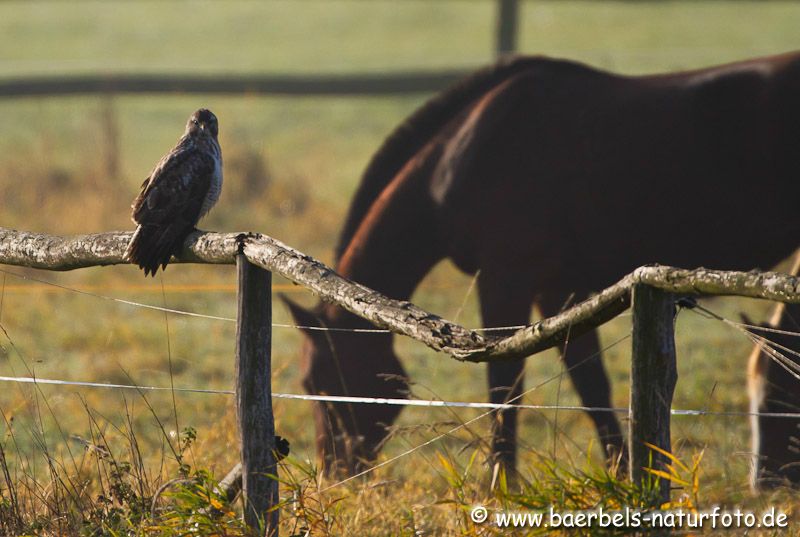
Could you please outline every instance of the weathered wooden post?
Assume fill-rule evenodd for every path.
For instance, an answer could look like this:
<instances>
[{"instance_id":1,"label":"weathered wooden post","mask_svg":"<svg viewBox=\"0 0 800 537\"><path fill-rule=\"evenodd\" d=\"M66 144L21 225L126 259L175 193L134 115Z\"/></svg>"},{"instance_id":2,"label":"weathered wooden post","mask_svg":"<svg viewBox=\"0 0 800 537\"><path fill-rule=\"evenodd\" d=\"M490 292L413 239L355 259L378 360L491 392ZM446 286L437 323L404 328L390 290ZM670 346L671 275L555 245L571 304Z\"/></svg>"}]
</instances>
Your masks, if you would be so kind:
<instances>
[{"instance_id":1,"label":"weathered wooden post","mask_svg":"<svg viewBox=\"0 0 800 537\"><path fill-rule=\"evenodd\" d=\"M654 477L643 470L648 467L664 471L667 458L647 447L646 442L671 453L670 427L671 405L677 378L676 356L674 338L675 295L644 284L638 284L633 287L632 299L633 321L629 433L630 475L634 484L646 484L649 479ZM670 482L661 478L659 500L662 504L670 500Z\"/></svg>"},{"instance_id":2,"label":"weathered wooden post","mask_svg":"<svg viewBox=\"0 0 800 537\"><path fill-rule=\"evenodd\" d=\"M498 0L498 13L496 35L496 53L498 56L515 52L517 48L518 14L519 10L519 4L518 0Z\"/></svg>"},{"instance_id":3,"label":"weathered wooden post","mask_svg":"<svg viewBox=\"0 0 800 537\"><path fill-rule=\"evenodd\" d=\"M279 501L277 466L274 456L274 423L271 399L271 273L250 263L243 254L237 254L236 259L238 278L238 299L236 365L236 398L238 422L241 445L242 487L245 523L254 531L263 523L265 535L278 537L278 509L270 511Z\"/></svg>"}]
</instances>

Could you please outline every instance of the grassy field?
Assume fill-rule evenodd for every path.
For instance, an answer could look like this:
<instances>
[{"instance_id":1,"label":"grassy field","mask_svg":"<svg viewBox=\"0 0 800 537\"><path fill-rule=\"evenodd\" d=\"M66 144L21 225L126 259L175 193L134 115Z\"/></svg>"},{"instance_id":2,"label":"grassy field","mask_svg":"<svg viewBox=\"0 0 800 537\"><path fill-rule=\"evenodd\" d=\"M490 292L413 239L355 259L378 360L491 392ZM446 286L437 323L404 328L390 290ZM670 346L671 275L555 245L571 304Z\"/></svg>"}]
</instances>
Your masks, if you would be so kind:
<instances>
[{"instance_id":1,"label":"grassy field","mask_svg":"<svg viewBox=\"0 0 800 537\"><path fill-rule=\"evenodd\" d=\"M129 205L152 165L175 142L190 111L203 105L219 116L227 182L220 202L202 228L263 231L328 263L347 205L366 161L391 129L427 96L387 98L305 98L157 95L0 99L0 226L56 233L77 233L130 228ZM317 72L336 73L478 66L492 60L493 1L313 1L298 2L0 2L0 78L28 74L132 72ZM153 281L127 266L58 274L4 267L0 279L0 375L216 389L232 387L234 324L136 308L86 293L226 317L235 316L234 270L230 267L175 266ZM33 485L29 475L46 484L54 473L86 477L104 462L79 439L101 442L130 463L132 430L153 487L179 472L168 442L186 441L182 462L221 477L236 460L232 397L224 395L126 392L72 387L26 386L4 383L0 396L2 445L14 482L33 497L31 507L46 505L52 493ZM683 69L800 48L800 4L772 2L591 2L523 1L519 45L523 52L568 57L629 74ZM467 471L477 441L489 432L486 419L376 471L370 478L318 493L308 403L276 400L277 430L292 441L293 459L284 493L305 500L285 509L286 536L308 525L313 534L407 535L492 534L468 522L463 507L479 501L499 506L519 490L491 491L481 452ZM746 411L744 380L748 340L725 324L685 311L677 322L679 376L675 408ZM565 506L566 490L584 490L587 475L597 477L600 458L588 420L582 413L526 411L522 416L522 469L531 483L525 497ZM756 511L775 503L790 511L795 501L787 495L752 497L748 494L749 434L745 417L674 417L675 455L688 463L701 452L699 506L744 505ZM419 397L486 401L484 367L457 363L403 339L396 343ZM413 298L420 306L473 327L479 324L469 279L444 262L427 277ZM478 415L476 411L409 408L401 416L402 431L386 447L390 458ZM553 351L528 359L526 402L533 404L578 404ZM289 329L275 329L275 392L300 393L299 334ZM626 407L630 342L625 339L606 353L616 406ZM730 319L743 309L762 318L770 305L753 301L715 300L706 305ZM603 344L611 345L630 332L629 318L623 316L602 329ZM280 280L276 287L309 305L314 298ZM87 484L87 498L118 480L108 477ZM600 484L581 493L588 506L604 497ZM0 479L0 516L7 500L8 485ZM286 310L276 304L276 322L289 322ZM40 521L39 531L57 533L53 522ZM195 441L180 436L188 426L197 432ZM78 294L42 281L86 292ZM174 500L192 507L191 497Z\"/></svg>"}]
</instances>

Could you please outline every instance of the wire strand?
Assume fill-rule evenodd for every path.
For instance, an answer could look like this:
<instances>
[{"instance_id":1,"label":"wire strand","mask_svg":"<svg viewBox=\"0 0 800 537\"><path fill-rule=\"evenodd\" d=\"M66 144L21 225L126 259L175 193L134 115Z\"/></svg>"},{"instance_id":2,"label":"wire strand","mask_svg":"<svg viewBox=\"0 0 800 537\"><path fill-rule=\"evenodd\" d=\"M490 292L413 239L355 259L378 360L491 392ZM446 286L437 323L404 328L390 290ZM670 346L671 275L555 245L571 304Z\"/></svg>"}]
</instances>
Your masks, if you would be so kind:
<instances>
[{"instance_id":1,"label":"wire strand","mask_svg":"<svg viewBox=\"0 0 800 537\"><path fill-rule=\"evenodd\" d=\"M483 418L492 414L496 410L490 410L456 426L445 432L437 435L425 442L409 449L393 457L342 480L326 487L319 492L322 493L365 475L394 462L417 451L422 448L432 444L441 439L462 429ZM565 374L573 368L578 366L629 338L632 335L629 333L602 349L585 358L567 370L564 370L543 382L538 384L507 401L506 405L519 400L526 395L532 392L553 379L559 378Z\"/></svg>"},{"instance_id":2,"label":"wire strand","mask_svg":"<svg viewBox=\"0 0 800 537\"><path fill-rule=\"evenodd\" d=\"M17 273L0 268L0 272L17 278L50 286L70 292L94 298L120 303L125 305L173 314L226 322L236 322L235 318L210 315L189 311L170 308L99 294L84 290ZM273 323L272 326L276 328L286 328L315 331L374 334L386 334L393 332L387 329L344 328L332 327L307 326L281 323ZM528 325L515 325L500 327L476 328L472 331L484 332L518 330L526 327Z\"/></svg>"},{"instance_id":3,"label":"wire strand","mask_svg":"<svg viewBox=\"0 0 800 537\"><path fill-rule=\"evenodd\" d=\"M340 396L282 393L272 393L273 397L280 399L340 403L439 408L446 407L500 410L517 409L540 410L565 410L570 411L628 413L629 409L620 407L591 407L575 405L544 405L478 402L414 399L349 396ZM16 377L0 376L0 382L7 382L99 388L154 391L173 391L179 393L193 393L223 395L234 395L236 391L230 390L135 385L81 381L72 381L31 377ZM800 413L764 413L740 411L714 411L690 409L671 409L671 414L677 416L762 416L800 419Z\"/></svg>"}]
</instances>

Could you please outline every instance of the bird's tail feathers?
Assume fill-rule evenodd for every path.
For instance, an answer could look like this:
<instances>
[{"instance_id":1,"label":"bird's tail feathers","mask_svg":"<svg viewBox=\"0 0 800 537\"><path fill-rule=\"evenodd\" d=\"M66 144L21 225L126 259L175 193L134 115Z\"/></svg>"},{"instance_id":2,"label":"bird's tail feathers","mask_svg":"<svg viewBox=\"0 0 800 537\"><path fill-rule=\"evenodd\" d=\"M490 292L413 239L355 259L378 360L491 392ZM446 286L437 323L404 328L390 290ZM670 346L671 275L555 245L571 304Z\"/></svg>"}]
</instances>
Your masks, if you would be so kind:
<instances>
[{"instance_id":1,"label":"bird's tail feathers","mask_svg":"<svg viewBox=\"0 0 800 537\"><path fill-rule=\"evenodd\" d=\"M124 254L124 259L139 266L144 271L145 275L155 275L159 267L164 271L173 254L178 252L188 232L181 229L177 229L175 225L166 227L143 224L139 224Z\"/></svg>"}]
</instances>

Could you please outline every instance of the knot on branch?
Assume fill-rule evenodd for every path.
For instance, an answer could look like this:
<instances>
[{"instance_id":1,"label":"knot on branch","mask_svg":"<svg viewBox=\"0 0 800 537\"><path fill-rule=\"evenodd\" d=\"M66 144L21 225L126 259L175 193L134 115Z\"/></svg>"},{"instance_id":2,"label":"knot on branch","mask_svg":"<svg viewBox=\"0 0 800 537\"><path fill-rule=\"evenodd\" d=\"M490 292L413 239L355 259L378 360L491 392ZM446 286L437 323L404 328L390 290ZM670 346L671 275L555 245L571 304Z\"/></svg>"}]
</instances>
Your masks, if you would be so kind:
<instances>
[{"instance_id":1,"label":"knot on branch","mask_svg":"<svg viewBox=\"0 0 800 537\"><path fill-rule=\"evenodd\" d=\"M245 241L252 239L258 239L260 234L252 232L244 232L236 235L235 240L237 252L238 255L244 255Z\"/></svg>"}]
</instances>

